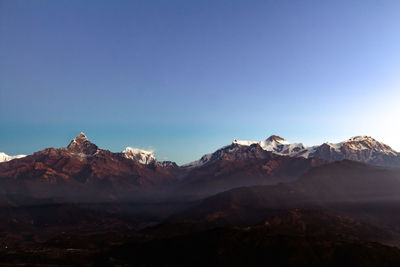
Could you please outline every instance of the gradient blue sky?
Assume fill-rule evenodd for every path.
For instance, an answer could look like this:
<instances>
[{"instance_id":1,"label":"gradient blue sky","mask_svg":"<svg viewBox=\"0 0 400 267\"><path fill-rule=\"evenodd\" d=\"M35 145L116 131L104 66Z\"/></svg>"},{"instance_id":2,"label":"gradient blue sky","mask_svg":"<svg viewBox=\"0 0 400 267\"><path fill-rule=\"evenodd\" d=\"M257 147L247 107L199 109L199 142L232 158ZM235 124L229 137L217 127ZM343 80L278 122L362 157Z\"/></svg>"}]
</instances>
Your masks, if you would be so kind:
<instances>
[{"instance_id":1,"label":"gradient blue sky","mask_svg":"<svg viewBox=\"0 0 400 267\"><path fill-rule=\"evenodd\" d=\"M71 139L82 130L96 144L112 151L120 151L126 146L154 149L157 157L183 163L191 161L237 139L263 140L273 133L292 141L313 145L328 141L335 142L357 135L371 135L400 151L400 1L123 1L42 1L0 0L0 150L8 154L29 153L51 146L59 147L66 146Z\"/></svg>"}]
</instances>

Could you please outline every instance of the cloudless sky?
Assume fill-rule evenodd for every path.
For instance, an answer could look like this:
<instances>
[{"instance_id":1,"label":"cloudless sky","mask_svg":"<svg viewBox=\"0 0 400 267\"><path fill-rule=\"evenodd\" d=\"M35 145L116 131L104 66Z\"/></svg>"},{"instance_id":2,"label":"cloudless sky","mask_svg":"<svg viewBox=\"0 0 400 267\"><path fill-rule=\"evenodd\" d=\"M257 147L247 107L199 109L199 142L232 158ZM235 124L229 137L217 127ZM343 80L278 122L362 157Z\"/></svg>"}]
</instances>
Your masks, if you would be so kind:
<instances>
[{"instance_id":1,"label":"cloudless sky","mask_svg":"<svg viewBox=\"0 0 400 267\"><path fill-rule=\"evenodd\" d=\"M229 143L233 139L262 140L275 133L291 141L314 145L327 141L337 142L356 135L370 135L400 151L400 1L203 1L112 1L40 0L34 1L0 0L0 150L8 154L31 153L49 146L62 147L82 131L96 144L112 151L120 151L126 146L155 150L157 158L186 163Z\"/></svg>"}]
</instances>

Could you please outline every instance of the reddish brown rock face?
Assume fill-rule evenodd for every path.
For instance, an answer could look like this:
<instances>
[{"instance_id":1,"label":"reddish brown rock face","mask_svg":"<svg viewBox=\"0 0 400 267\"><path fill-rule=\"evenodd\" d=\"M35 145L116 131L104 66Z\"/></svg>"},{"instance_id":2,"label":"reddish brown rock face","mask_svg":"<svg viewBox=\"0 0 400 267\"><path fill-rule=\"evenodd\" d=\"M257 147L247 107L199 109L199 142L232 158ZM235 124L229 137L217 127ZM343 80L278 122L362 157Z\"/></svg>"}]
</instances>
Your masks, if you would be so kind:
<instances>
[{"instance_id":1,"label":"reddish brown rock face","mask_svg":"<svg viewBox=\"0 0 400 267\"><path fill-rule=\"evenodd\" d=\"M80 133L75 139L71 141L67 148L69 152L78 154L93 155L98 151L98 147L95 144L91 143L83 133Z\"/></svg>"},{"instance_id":2,"label":"reddish brown rock face","mask_svg":"<svg viewBox=\"0 0 400 267\"><path fill-rule=\"evenodd\" d=\"M326 163L327 161L317 158L310 159L276 155L271 152L263 150L260 145L256 144L249 146L244 146L236 144L232 144L212 156L208 163L198 168L194 168L187 173L182 187L179 189L184 192L194 192L200 196L208 195L241 186L245 186L259 184L275 184L281 182L293 181L313 167Z\"/></svg>"},{"instance_id":3,"label":"reddish brown rock face","mask_svg":"<svg viewBox=\"0 0 400 267\"><path fill-rule=\"evenodd\" d=\"M124 198L135 197L138 191L143 192L167 185L176 178L171 169L165 168L157 163L146 165L138 163L134 160L125 158L122 153L114 153L99 148L88 140L85 135L81 134L72 141L68 147L59 149L49 148L20 159L7 162L0 164L0 178L3 185L3 190L7 192L7 186L14 188L16 194L28 194L39 198L48 197L74 197L86 199L114 199L120 196Z\"/></svg>"}]
</instances>

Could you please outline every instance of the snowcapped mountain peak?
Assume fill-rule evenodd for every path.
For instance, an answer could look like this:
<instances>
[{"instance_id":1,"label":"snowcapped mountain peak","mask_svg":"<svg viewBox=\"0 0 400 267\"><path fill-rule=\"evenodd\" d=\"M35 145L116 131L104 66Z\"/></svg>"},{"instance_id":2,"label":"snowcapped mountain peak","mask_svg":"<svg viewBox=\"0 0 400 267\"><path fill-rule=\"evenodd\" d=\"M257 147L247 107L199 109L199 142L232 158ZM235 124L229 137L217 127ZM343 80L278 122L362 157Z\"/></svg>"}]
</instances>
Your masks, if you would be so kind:
<instances>
[{"instance_id":1,"label":"snowcapped mountain peak","mask_svg":"<svg viewBox=\"0 0 400 267\"><path fill-rule=\"evenodd\" d=\"M142 164L149 164L157 161L153 153L153 151L144 150L136 148L128 147L126 147L122 152L126 158L135 160Z\"/></svg>"},{"instance_id":2,"label":"snowcapped mountain peak","mask_svg":"<svg viewBox=\"0 0 400 267\"><path fill-rule=\"evenodd\" d=\"M259 142L260 145L264 150L273 152L274 153L279 155L298 156L299 153L306 149L306 147L301 143L291 143L289 142L285 139L281 137L274 135L270 136L270 137L263 141Z\"/></svg>"},{"instance_id":3,"label":"snowcapped mountain peak","mask_svg":"<svg viewBox=\"0 0 400 267\"><path fill-rule=\"evenodd\" d=\"M75 139L86 140L88 140L86 136L82 131Z\"/></svg>"},{"instance_id":4,"label":"snowcapped mountain peak","mask_svg":"<svg viewBox=\"0 0 400 267\"><path fill-rule=\"evenodd\" d=\"M276 135L272 135L266 139L266 141L273 142L273 141L283 143L289 143L286 141L287 140L279 136Z\"/></svg>"},{"instance_id":5,"label":"snowcapped mountain peak","mask_svg":"<svg viewBox=\"0 0 400 267\"><path fill-rule=\"evenodd\" d=\"M374 152L377 152L389 155L395 155L399 154L395 151L389 146L385 144L380 142L369 136L355 136L343 142L343 146L347 147L348 149L355 150L370 150Z\"/></svg>"},{"instance_id":6,"label":"snowcapped mountain peak","mask_svg":"<svg viewBox=\"0 0 400 267\"><path fill-rule=\"evenodd\" d=\"M70 142L69 146L74 143L81 143L87 141L89 141L85 134L82 132L77 136Z\"/></svg>"},{"instance_id":7,"label":"snowcapped mountain peak","mask_svg":"<svg viewBox=\"0 0 400 267\"><path fill-rule=\"evenodd\" d=\"M379 143L378 141L373 138L369 136L355 136L348 139L349 140L344 141L344 143L357 142L364 142L375 143Z\"/></svg>"},{"instance_id":8,"label":"snowcapped mountain peak","mask_svg":"<svg viewBox=\"0 0 400 267\"><path fill-rule=\"evenodd\" d=\"M356 136L349 138L348 141L362 141L364 140L373 139L372 137L366 136Z\"/></svg>"},{"instance_id":9,"label":"snowcapped mountain peak","mask_svg":"<svg viewBox=\"0 0 400 267\"><path fill-rule=\"evenodd\" d=\"M265 140L260 142L253 141L241 140L234 139L232 143L235 144L246 146L249 146L255 144L260 144L262 148L263 146L266 148L270 147L272 149L271 147L275 147L281 145L289 145L290 143L285 139L281 137L274 135L271 136ZM264 149L267 150L269 149Z\"/></svg>"},{"instance_id":10,"label":"snowcapped mountain peak","mask_svg":"<svg viewBox=\"0 0 400 267\"><path fill-rule=\"evenodd\" d=\"M10 156L2 152L0 152L0 163L2 162L6 162L11 160L13 159L22 158L26 156L27 155L20 155Z\"/></svg>"},{"instance_id":11,"label":"snowcapped mountain peak","mask_svg":"<svg viewBox=\"0 0 400 267\"><path fill-rule=\"evenodd\" d=\"M254 144L258 143L254 141L240 140L234 139L232 142L232 144L235 144L245 146L249 146L253 144Z\"/></svg>"}]
</instances>

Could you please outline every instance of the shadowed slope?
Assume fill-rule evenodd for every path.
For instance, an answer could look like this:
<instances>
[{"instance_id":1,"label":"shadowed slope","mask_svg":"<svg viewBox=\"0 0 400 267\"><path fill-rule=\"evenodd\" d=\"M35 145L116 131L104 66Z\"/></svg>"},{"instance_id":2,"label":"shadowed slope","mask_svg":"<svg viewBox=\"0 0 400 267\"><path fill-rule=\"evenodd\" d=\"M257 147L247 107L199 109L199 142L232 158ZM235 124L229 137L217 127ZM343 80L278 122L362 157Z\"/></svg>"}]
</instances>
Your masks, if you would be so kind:
<instances>
[{"instance_id":1,"label":"shadowed slope","mask_svg":"<svg viewBox=\"0 0 400 267\"><path fill-rule=\"evenodd\" d=\"M196 207L179 216L183 218L189 218L197 220L207 220L224 219L236 223L253 223L261 220L265 213L273 214L277 211L294 208L331 208L335 206L346 205L357 203L380 203L390 201L394 203L400 203L400 171L396 169L381 168L350 161L341 161L320 166L313 169L294 182L268 186L257 186L236 188L205 199Z\"/></svg>"}]
</instances>

